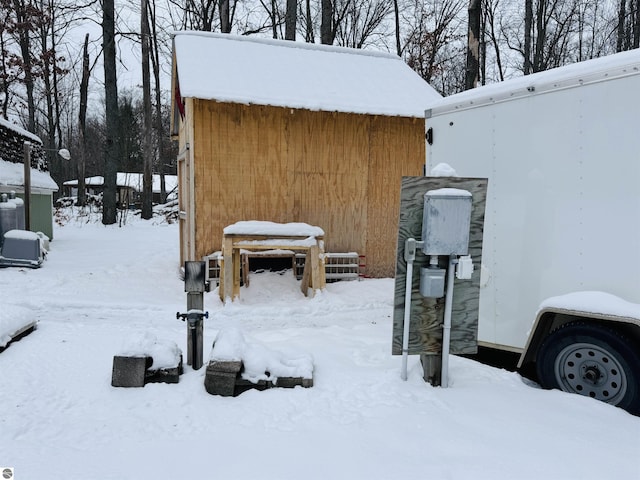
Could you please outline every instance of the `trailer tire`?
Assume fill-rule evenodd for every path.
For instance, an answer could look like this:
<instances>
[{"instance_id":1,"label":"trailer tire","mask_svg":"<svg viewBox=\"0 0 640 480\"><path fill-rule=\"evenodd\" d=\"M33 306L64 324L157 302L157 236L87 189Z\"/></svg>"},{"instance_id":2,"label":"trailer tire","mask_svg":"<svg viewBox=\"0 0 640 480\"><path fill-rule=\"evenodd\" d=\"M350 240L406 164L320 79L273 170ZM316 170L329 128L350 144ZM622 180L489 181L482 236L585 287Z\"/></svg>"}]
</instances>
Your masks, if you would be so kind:
<instances>
[{"instance_id":1,"label":"trailer tire","mask_svg":"<svg viewBox=\"0 0 640 480\"><path fill-rule=\"evenodd\" d=\"M539 381L544 388L561 390L591 397L620 407L634 414L640 414L640 357L630 342L613 330L604 326L579 322L573 322L561 326L550 334L541 345L536 358L536 367Z\"/></svg>"}]
</instances>

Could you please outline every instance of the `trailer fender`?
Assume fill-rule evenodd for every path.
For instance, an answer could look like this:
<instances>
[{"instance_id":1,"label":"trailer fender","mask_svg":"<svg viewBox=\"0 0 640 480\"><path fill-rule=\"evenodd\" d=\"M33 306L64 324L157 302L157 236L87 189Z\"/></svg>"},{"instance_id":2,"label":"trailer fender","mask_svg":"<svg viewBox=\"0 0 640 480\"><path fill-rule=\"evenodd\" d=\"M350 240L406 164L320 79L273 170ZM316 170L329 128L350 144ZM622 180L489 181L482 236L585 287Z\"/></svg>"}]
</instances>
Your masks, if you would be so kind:
<instances>
[{"instance_id":1,"label":"trailer fender","mask_svg":"<svg viewBox=\"0 0 640 480\"><path fill-rule=\"evenodd\" d=\"M638 400L640 393L640 319L591 312L549 307L539 311L518 364L518 370L525 376L536 380L547 388L556 388L595 397L634 412L640 411ZM581 356L581 348L590 351L592 347L601 352L612 353L611 359L621 366L615 371L621 370L627 385L616 385L617 389L606 389L583 391L583 385L567 380L559 380L563 373L546 371L561 368L556 360L540 359L541 352L545 358L549 353L567 355L573 352ZM580 346L572 347L572 342L579 342ZM610 358L604 358L603 362L608 362ZM621 390L628 390L628 396ZM633 404L628 406L630 397ZM593 371L598 371L596 363ZM621 394L616 396L614 390ZM606 398L612 394L611 400Z\"/></svg>"}]
</instances>

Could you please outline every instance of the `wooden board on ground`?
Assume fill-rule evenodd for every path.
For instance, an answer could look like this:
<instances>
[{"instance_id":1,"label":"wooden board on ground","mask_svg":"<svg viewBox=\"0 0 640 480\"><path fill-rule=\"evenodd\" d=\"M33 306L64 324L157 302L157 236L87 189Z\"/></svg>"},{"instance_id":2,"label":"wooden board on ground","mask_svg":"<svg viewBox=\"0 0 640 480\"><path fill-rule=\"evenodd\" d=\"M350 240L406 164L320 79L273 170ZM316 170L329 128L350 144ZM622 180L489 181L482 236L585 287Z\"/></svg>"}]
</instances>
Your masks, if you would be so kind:
<instances>
[{"instance_id":1,"label":"wooden board on ground","mask_svg":"<svg viewBox=\"0 0 640 480\"><path fill-rule=\"evenodd\" d=\"M428 191L443 188L455 188L469 191L473 198L469 244L469 251L475 267L471 280L455 280L453 296L452 321L450 354L471 354L477 352L477 332L483 231L487 184L487 179L448 177L403 177L401 195L394 297L393 338L392 351L394 355L402 355L402 339L404 319L406 266L404 255L405 240L411 238L421 241L424 194ZM441 353L442 327L444 316L445 298L425 298L419 293L420 268L428 266L429 259L419 248L413 268L409 344L409 354L426 354L433 355ZM442 255L439 259L439 268L447 268L449 258Z\"/></svg>"}]
</instances>

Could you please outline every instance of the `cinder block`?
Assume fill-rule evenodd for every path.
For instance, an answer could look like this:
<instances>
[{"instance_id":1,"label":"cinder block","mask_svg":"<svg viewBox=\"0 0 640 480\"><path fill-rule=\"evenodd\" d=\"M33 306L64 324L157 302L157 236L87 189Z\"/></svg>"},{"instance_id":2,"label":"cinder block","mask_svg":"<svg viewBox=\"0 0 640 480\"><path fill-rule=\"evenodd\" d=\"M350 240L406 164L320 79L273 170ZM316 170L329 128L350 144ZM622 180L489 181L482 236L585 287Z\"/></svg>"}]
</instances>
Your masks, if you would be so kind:
<instances>
[{"instance_id":1,"label":"cinder block","mask_svg":"<svg viewBox=\"0 0 640 480\"><path fill-rule=\"evenodd\" d=\"M217 371L207 368L204 384L207 392L212 395L229 396L234 396L235 390L236 374Z\"/></svg>"},{"instance_id":2,"label":"cinder block","mask_svg":"<svg viewBox=\"0 0 640 480\"><path fill-rule=\"evenodd\" d=\"M114 356L113 360L112 377L111 385L114 387L143 387L145 383L145 376L147 364L147 357L136 357Z\"/></svg>"},{"instance_id":3,"label":"cinder block","mask_svg":"<svg viewBox=\"0 0 640 480\"><path fill-rule=\"evenodd\" d=\"M242 367L242 361L211 361L207 368L220 372L231 373L237 374L241 371Z\"/></svg>"},{"instance_id":4,"label":"cinder block","mask_svg":"<svg viewBox=\"0 0 640 480\"><path fill-rule=\"evenodd\" d=\"M234 396L237 396L249 390L255 390L262 391L274 387L273 383L268 380L260 380L256 383L244 379L238 376L235 383L235 392Z\"/></svg>"},{"instance_id":5,"label":"cinder block","mask_svg":"<svg viewBox=\"0 0 640 480\"><path fill-rule=\"evenodd\" d=\"M238 361L211 361L207 367L205 375L205 388L207 392L213 395L230 396L234 396L236 380L242 368L242 362Z\"/></svg>"},{"instance_id":6,"label":"cinder block","mask_svg":"<svg viewBox=\"0 0 640 480\"><path fill-rule=\"evenodd\" d=\"M145 376L145 383L179 383L179 376L183 373L182 358L181 354L179 363L176 367L153 370L147 370Z\"/></svg>"},{"instance_id":7,"label":"cinder block","mask_svg":"<svg viewBox=\"0 0 640 480\"><path fill-rule=\"evenodd\" d=\"M291 377L278 377L276 381L275 386L283 388L293 388L297 386L301 386L305 388L309 388L313 387L313 378Z\"/></svg>"}]
</instances>

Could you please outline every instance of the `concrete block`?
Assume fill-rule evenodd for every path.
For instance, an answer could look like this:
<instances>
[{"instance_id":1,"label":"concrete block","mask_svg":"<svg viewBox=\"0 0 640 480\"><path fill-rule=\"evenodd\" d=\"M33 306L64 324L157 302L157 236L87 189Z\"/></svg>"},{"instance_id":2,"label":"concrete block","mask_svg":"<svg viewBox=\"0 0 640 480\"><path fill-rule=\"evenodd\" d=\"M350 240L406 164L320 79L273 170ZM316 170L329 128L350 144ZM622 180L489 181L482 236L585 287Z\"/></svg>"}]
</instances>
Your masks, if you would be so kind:
<instances>
[{"instance_id":1,"label":"concrete block","mask_svg":"<svg viewBox=\"0 0 640 480\"><path fill-rule=\"evenodd\" d=\"M159 369L155 370L147 369L145 376L145 383L179 383L179 377L183 372L182 356L180 356L180 362L176 367Z\"/></svg>"},{"instance_id":2,"label":"concrete block","mask_svg":"<svg viewBox=\"0 0 640 480\"><path fill-rule=\"evenodd\" d=\"M301 386L305 388L309 388L313 387L313 378L291 377L279 377L276 381L275 386L283 388L293 388L297 386Z\"/></svg>"},{"instance_id":3,"label":"concrete block","mask_svg":"<svg viewBox=\"0 0 640 480\"><path fill-rule=\"evenodd\" d=\"M136 357L114 356L113 360L112 377L111 385L114 387L143 387L145 383L145 376L147 365L147 357Z\"/></svg>"},{"instance_id":4,"label":"concrete block","mask_svg":"<svg viewBox=\"0 0 640 480\"><path fill-rule=\"evenodd\" d=\"M235 392L235 387L236 381L242 368L242 362L238 361L211 361L207 367L205 375L205 388L207 392L213 395L230 396L234 396Z\"/></svg>"}]
</instances>

